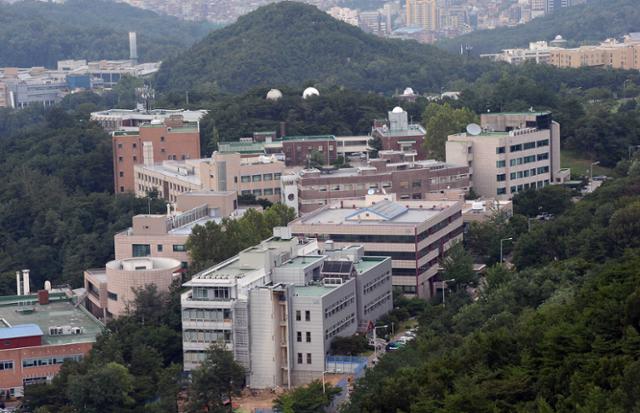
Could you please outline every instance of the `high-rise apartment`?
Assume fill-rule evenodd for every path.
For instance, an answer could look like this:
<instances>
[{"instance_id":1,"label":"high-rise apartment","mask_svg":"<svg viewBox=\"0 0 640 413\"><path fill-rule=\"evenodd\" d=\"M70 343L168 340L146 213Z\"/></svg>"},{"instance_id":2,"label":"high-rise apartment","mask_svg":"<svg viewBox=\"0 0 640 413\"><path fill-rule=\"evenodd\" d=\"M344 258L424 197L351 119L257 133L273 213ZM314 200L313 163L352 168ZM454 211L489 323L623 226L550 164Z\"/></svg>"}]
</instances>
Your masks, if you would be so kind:
<instances>
[{"instance_id":1,"label":"high-rise apartment","mask_svg":"<svg viewBox=\"0 0 640 413\"><path fill-rule=\"evenodd\" d=\"M438 30L439 26L439 9L437 4L437 0L406 0L406 18L408 26L416 26L424 28L425 30L434 31Z\"/></svg>"},{"instance_id":2,"label":"high-rise apartment","mask_svg":"<svg viewBox=\"0 0 640 413\"><path fill-rule=\"evenodd\" d=\"M191 123L185 122L182 116L178 115L167 118L163 121L157 120L152 121L148 124L141 125L138 130L130 131L116 131L112 133L112 142L114 173L114 193L135 192L134 177L134 166L146 162L150 165L167 160L179 160L196 159L200 158L200 137L199 124L195 122Z\"/></svg>"}]
</instances>

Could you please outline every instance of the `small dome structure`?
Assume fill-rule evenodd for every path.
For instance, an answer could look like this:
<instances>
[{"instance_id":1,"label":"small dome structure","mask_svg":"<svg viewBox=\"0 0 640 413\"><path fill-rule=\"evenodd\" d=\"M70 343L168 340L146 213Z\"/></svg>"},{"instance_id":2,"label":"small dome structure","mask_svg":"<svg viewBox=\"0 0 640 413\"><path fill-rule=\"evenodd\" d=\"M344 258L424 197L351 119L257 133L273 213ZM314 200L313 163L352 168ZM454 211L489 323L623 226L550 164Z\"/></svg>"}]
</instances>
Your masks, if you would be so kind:
<instances>
[{"instance_id":1,"label":"small dome structure","mask_svg":"<svg viewBox=\"0 0 640 413\"><path fill-rule=\"evenodd\" d=\"M392 110L392 113L403 113L404 111L401 107L397 106Z\"/></svg>"},{"instance_id":2,"label":"small dome structure","mask_svg":"<svg viewBox=\"0 0 640 413\"><path fill-rule=\"evenodd\" d=\"M403 95L413 95L415 94L414 90L410 87L408 87L404 89Z\"/></svg>"},{"instance_id":3,"label":"small dome structure","mask_svg":"<svg viewBox=\"0 0 640 413\"><path fill-rule=\"evenodd\" d=\"M281 91L277 89L270 89L266 95L266 99L269 100L276 101L283 97L283 95Z\"/></svg>"},{"instance_id":4,"label":"small dome structure","mask_svg":"<svg viewBox=\"0 0 640 413\"><path fill-rule=\"evenodd\" d=\"M563 37L560 35L556 35L555 38L555 40L563 40Z\"/></svg>"},{"instance_id":5,"label":"small dome structure","mask_svg":"<svg viewBox=\"0 0 640 413\"><path fill-rule=\"evenodd\" d=\"M303 91L302 98L305 99L309 98L311 96L319 96L319 92L316 88L312 87L308 87Z\"/></svg>"}]
</instances>

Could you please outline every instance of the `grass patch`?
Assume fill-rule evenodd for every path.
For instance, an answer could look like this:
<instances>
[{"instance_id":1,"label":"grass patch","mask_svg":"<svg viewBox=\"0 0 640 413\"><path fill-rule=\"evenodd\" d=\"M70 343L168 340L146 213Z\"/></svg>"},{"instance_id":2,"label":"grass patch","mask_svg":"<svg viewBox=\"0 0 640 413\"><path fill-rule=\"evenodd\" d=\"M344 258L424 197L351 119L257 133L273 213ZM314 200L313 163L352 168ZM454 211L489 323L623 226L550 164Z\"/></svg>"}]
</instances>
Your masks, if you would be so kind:
<instances>
[{"instance_id":1,"label":"grass patch","mask_svg":"<svg viewBox=\"0 0 640 413\"><path fill-rule=\"evenodd\" d=\"M562 168L571 168L572 175L585 176L589 174L588 171L593 160L587 159L573 151L569 150L561 150L561 164ZM593 168L593 176L604 175L610 176L614 175L614 169L603 167L599 165L595 165Z\"/></svg>"}]
</instances>

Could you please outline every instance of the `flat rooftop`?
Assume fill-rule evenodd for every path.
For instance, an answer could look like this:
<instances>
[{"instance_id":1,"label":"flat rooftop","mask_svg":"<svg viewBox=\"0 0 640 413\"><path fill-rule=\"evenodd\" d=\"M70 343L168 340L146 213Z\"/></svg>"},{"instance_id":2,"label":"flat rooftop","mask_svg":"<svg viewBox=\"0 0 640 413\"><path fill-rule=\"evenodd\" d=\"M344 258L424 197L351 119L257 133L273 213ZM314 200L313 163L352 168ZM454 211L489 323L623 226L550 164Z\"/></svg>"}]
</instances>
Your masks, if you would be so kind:
<instances>
[{"instance_id":1,"label":"flat rooftop","mask_svg":"<svg viewBox=\"0 0 640 413\"><path fill-rule=\"evenodd\" d=\"M34 324L40 327L44 334L42 338L44 344L54 345L87 342L94 342L98 334L102 332L104 326L81 306L75 307L71 301L51 301L46 305L38 305L36 295L17 297L1 297L0 302L0 319L12 326L27 324ZM78 327L82 328L82 334L49 336L49 327L61 327L64 326ZM51 299L60 298L52 295ZM9 327L3 323L3 328Z\"/></svg>"},{"instance_id":2,"label":"flat rooftop","mask_svg":"<svg viewBox=\"0 0 640 413\"><path fill-rule=\"evenodd\" d=\"M299 256L292 259L282 264L279 268L289 268L302 269L321 261L323 261L325 257L324 256L310 255L304 256Z\"/></svg>"},{"instance_id":3,"label":"flat rooftop","mask_svg":"<svg viewBox=\"0 0 640 413\"><path fill-rule=\"evenodd\" d=\"M177 235L189 235L192 233L193 229L196 225L204 225L208 222L212 221L219 225L222 221L222 217L216 217L206 216L176 228L172 229L167 233Z\"/></svg>"},{"instance_id":4,"label":"flat rooftop","mask_svg":"<svg viewBox=\"0 0 640 413\"><path fill-rule=\"evenodd\" d=\"M354 267L359 274L366 272L380 264L389 257L385 257L367 256L366 257L362 257L360 261L356 263L354 263Z\"/></svg>"},{"instance_id":5,"label":"flat rooftop","mask_svg":"<svg viewBox=\"0 0 640 413\"><path fill-rule=\"evenodd\" d=\"M168 177L170 177L186 182L197 185L201 184L200 176L190 173L186 175L178 173L175 168L180 167L188 168L190 171L193 167L193 163L189 164L183 163L172 163L170 168L162 164L147 165L141 164L136 164L134 168L138 168L152 172L158 173ZM207 158L205 159L191 160L195 162L202 161L207 161L211 160Z\"/></svg>"},{"instance_id":6,"label":"flat rooftop","mask_svg":"<svg viewBox=\"0 0 640 413\"><path fill-rule=\"evenodd\" d=\"M335 290L335 286L333 287L327 287L319 285L313 285L307 286L295 287L294 296L310 297L321 297Z\"/></svg>"},{"instance_id":7,"label":"flat rooftop","mask_svg":"<svg viewBox=\"0 0 640 413\"><path fill-rule=\"evenodd\" d=\"M394 218L382 221L366 220L359 221L346 219L356 211L352 208L330 208L324 209L317 213L306 217L304 216L298 220L293 222L293 224L339 224L345 226L364 226L387 225L409 225L418 224L428 220L440 214L444 209L430 209L431 201L424 201L426 208L422 209L410 209Z\"/></svg>"}]
</instances>

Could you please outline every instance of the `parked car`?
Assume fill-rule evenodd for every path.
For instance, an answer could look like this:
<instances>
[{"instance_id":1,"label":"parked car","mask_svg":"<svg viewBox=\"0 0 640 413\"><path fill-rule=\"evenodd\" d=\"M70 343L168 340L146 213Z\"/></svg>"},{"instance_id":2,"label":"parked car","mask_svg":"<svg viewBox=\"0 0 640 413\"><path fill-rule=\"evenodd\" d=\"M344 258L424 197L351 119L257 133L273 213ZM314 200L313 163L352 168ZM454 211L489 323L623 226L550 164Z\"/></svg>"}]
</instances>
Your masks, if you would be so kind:
<instances>
[{"instance_id":1,"label":"parked car","mask_svg":"<svg viewBox=\"0 0 640 413\"><path fill-rule=\"evenodd\" d=\"M399 341L394 341L387 344L387 345L385 349L388 351L393 351L398 350L406 345L406 343Z\"/></svg>"}]
</instances>

